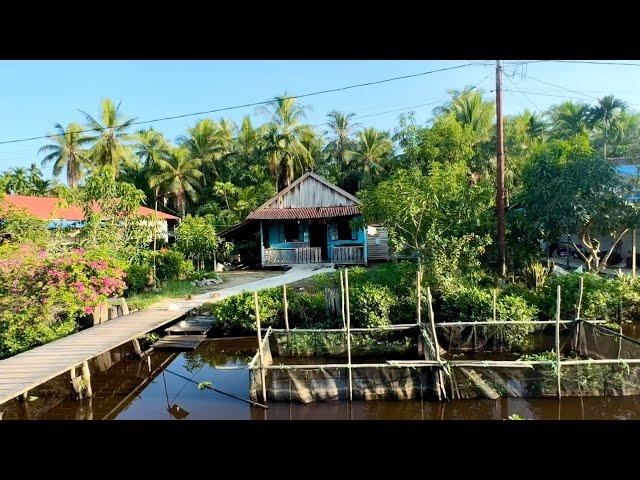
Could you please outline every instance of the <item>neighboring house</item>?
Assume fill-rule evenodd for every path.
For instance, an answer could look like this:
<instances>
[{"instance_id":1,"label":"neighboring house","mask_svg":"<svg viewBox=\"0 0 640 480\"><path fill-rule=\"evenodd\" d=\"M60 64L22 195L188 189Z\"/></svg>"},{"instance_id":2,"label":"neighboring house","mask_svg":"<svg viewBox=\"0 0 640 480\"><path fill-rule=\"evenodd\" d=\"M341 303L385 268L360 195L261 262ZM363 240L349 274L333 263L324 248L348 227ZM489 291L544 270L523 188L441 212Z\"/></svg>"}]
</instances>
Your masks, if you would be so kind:
<instances>
[{"instance_id":1,"label":"neighboring house","mask_svg":"<svg viewBox=\"0 0 640 480\"><path fill-rule=\"evenodd\" d=\"M388 249L385 229L379 226L372 229L363 225L359 200L315 173L307 172L247 216L246 220L220 234L225 239L233 241L236 245L246 244L257 253L259 246L260 258L259 262L262 267L307 263L366 264L369 260L368 249L373 244L376 248L376 258L388 260ZM379 246L383 240L385 245Z\"/></svg>"},{"instance_id":2,"label":"neighboring house","mask_svg":"<svg viewBox=\"0 0 640 480\"><path fill-rule=\"evenodd\" d=\"M14 208L23 210L36 217L49 222L48 227L52 229L61 227L66 228L77 228L81 227L85 219L82 208L76 205L63 206L63 201L59 198L16 195L6 195L0 199L0 205L5 205ZM149 217L151 222L157 213L158 239L168 242L173 233L174 228L181 218L161 212L157 212L152 209L140 206L139 213L144 216Z\"/></svg>"}]
</instances>

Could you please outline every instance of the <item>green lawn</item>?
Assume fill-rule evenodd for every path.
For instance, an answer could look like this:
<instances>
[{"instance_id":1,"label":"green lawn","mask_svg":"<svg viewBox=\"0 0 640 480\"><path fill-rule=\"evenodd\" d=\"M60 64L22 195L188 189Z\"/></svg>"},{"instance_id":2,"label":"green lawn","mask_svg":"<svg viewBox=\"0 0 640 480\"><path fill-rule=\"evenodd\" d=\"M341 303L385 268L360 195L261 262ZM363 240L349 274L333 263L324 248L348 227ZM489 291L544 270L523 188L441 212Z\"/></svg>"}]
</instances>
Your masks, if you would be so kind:
<instances>
[{"instance_id":1,"label":"green lawn","mask_svg":"<svg viewBox=\"0 0 640 480\"><path fill-rule=\"evenodd\" d=\"M154 292L148 292L133 294L125 298L130 309L143 309L162 300L172 298L183 299L190 294L194 295L204 292L202 288L192 285L190 280L173 280L167 282Z\"/></svg>"}]
</instances>

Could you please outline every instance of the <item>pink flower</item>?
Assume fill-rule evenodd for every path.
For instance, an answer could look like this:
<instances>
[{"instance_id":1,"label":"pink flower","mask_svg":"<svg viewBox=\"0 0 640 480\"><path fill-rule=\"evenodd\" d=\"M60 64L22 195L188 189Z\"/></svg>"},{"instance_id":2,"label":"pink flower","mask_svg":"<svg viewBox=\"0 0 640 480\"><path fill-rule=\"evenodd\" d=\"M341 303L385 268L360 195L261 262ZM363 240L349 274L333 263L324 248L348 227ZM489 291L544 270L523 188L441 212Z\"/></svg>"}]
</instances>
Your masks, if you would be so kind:
<instances>
[{"instance_id":1,"label":"pink flower","mask_svg":"<svg viewBox=\"0 0 640 480\"><path fill-rule=\"evenodd\" d=\"M92 314L93 312L93 308L88 306L86 308L85 306L83 310L85 314Z\"/></svg>"}]
</instances>

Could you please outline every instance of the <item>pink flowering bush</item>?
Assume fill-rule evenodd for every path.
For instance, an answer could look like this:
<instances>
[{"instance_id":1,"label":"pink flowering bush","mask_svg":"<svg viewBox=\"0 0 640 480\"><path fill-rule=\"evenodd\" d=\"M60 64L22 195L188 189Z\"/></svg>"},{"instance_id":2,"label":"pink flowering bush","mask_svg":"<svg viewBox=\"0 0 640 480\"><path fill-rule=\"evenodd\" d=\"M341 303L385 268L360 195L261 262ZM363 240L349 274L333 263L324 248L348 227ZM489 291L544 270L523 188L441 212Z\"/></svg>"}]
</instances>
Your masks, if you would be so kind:
<instances>
[{"instance_id":1,"label":"pink flowering bush","mask_svg":"<svg viewBox=\"0 0 640 480\"><path fill-rule=\"evenodd\" d=\"M76 330L79 318L92 314L95 308L109 297L121 295L126 288L124 270L111 258L98 251L71 250L55 256L30 244L17 246L12 252L2 252L0 259L0 358L8 356L69 334Z\"/></svg>"}]
</instances>

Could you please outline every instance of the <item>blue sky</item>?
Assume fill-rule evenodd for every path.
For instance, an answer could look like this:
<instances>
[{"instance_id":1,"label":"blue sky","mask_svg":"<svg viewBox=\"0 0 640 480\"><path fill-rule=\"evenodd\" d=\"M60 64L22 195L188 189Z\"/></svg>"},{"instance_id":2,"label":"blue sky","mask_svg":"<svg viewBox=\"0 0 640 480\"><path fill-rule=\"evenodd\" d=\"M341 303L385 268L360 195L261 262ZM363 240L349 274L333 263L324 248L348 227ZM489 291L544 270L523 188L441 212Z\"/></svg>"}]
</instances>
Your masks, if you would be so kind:
<instances>
[{"instance_id":1,"label":"blue sky","mask_svg":"<svg viewBox=\"0 0 640 480\"><path fill-rule=\"evenodd\" d=\"M443 61L101 61L0 61L0 141L43 135L53 130L54 123L82 122L80 108L96 116L100 100L104 97L121 100L124 113L144 120L266 100L283 93L300 94L468 63L464 60ZM330 110L337 109L363 116L358 123L391 130L397 123L398 109L447 100L449 90L477 84L490 96L495 84L494 67L475 60L475 65L460 69L302 99L313 109L306 114L308 123L321 124ZM611 93L629 102L632 108L640 108L640 61L628 61L639 67L548 62L535 62L519 67L516 75L505 78L505 114L516 114L524 109L541 110L570 98L588 100ZM41 159L37 152L46 140L36 140L28 142L0 145L0 171L17 166L26 166ZM190 117L151 124L173 140L201 117ZM246 114L252 114L258 123L265 120L251 107L225 113L225 117L238 121ZM414 108L419 122L427 121L437 104ZM506 72L512 72L514 61L507 61ZM575 91L571 92L539 81L552 83Z\"/></svg>"}]
</instances>

